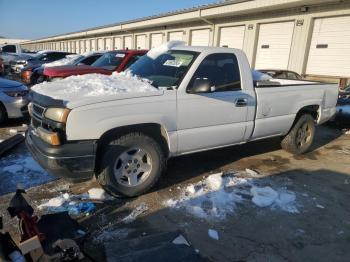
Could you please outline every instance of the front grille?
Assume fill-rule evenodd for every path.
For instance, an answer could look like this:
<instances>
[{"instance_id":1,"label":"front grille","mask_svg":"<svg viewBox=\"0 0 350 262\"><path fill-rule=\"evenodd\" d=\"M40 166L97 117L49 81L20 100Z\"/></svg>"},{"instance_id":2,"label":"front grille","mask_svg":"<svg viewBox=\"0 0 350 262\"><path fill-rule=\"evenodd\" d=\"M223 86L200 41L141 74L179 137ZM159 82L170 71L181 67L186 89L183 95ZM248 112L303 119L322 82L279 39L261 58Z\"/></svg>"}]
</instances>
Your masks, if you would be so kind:
<instances>
[{"instance_id":1,"label":"front grille","mask_svg":"<svg viewBox=\"0 0 350 262\"><path fill-rule=\"evenodd\" d=\"M33 107L31 108L32 114L32 126L36 128L39 127L43 126L42 125L43 113L44 115L45 108L37 104L32 103L34 104L30 105Z\"/></svg>"}]
</instances>

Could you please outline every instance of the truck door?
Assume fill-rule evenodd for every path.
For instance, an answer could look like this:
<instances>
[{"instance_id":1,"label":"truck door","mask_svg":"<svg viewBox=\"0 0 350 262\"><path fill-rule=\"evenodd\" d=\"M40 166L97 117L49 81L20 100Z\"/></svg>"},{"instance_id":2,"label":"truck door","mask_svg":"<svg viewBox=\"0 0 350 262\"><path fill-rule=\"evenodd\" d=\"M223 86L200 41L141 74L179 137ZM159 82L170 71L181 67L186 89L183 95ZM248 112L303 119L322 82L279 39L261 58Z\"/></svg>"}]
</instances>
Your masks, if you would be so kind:
<instances>
[{"instance_id":1,"label":"truck door","mask_svg":"<svg viewBox=\"0 0 350 262\"><path fill-rule=\"evenodd\" d=\"M241 87L241 79L238 61L234 53L220 53L218 54L211 54L202 60L189 83L185 92L178 92L178 112L177 116L178 130L178 152L182 153L217 147L244 142L247 123L247 118L249 95ZM193 92L193 87L201 81L209 83L210 87L210 91L205 91Z\"/></svg>"}]
</instances>

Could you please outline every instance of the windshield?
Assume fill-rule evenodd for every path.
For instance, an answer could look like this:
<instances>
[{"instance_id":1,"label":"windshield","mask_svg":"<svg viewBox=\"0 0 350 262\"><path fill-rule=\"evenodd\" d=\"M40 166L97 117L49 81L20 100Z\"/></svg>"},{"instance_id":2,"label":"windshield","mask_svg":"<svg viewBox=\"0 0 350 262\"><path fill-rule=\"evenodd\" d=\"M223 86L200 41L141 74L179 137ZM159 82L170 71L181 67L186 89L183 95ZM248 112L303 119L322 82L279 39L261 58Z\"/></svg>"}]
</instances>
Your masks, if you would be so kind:
<instances>
[{"instance_id":1,"label":"windshield","mask_svg":"<svg viewBox=\"0 0 350 262\"><path fill-rule=\"evenodd\" d=\"M90 65L96 67L101 67L112 71L116 69L122 62L126 54L121 52L108 52L103 55L93 63Z\"/></svg>"},{"instance_id":2,"label":"windshield","mask_svg":"<svg viewBox=\"0 0 350 262\"><path fill-rule=\"evenodd\" d=\"M187 51L169 51L164 53L153 59L147 55L143 56L136 62L130 67L130 71L135 75L145 78L151 81L152 85L156 87L173 87L178 85L188 70L195 59L199 53Z\"/></svg>"}]
</instances>

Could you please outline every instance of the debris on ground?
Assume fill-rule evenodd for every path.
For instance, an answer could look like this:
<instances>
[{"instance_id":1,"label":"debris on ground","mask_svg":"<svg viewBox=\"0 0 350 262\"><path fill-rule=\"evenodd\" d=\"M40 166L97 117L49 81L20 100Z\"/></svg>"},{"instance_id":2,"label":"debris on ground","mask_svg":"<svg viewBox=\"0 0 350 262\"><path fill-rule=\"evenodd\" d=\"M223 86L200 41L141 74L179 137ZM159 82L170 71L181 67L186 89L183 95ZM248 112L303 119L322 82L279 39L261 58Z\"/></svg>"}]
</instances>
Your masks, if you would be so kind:
<instances>
[{"instance_id":1,"label":"debris on ground","mask_svg":"<svg viewBox=\"0 0 350 262\"><path fill-rule=\"evenodd\" d=\"M219 235L217 231L212 229L209 229L208 232L209 237L215 240L219 240Z\"/></svg>"},{"instance_id":2,"label":"debris on ground","mask_svg":"<svg viewBox=\"0 0 350 262\"><path fill-rule=\"evenodd\" d=\"M326 208L325 207L319 204L317 204L316 207L322 209Z\"/></svg>"},{"instance_id":3,"label":"debris on ground","mask_svg":"<svg viewBox=\"0 0 350 262\"><path fill-rule=\"evenodd\" d=\"M137 217L142 214L148 210L148 206L144 203L142 203L134 209L129 215L122 219L122 222L127 223L131 223L136 220Z\"/></svg>"},{"instance_id":4,"label":"debris on ground","mask_svg":"<svg viewBox=\"0 0 350 262\"><path fill-rule=\"evenodd\" d=\"M175 238L172 242L173 244L180 245L185 245L190 246L190 245L183 235L181 234Z\"/></svg>"},{"instance_id":5,"label":"debris on ground","mask_svg":"<svg viewBox=\"0 0 350 262\"><path fill-rule=\"evenodd\" d=\"M189 184L183 191L179 198L169 199L163 203L169 207L179 209L184 209L196 217L208 219L225 219L228 214L233 213L238 204L251 200L256 206L263 207L269 207L272 209L279 209L291 213L297 213L296 202L296 194L284 188L273 189L270 187L259 187L255 184L261 183L262 179L254 179L252 176L260 173L247 168L246 172L231 172L226 174L220 173L213 174L195 184Z\"/></svg>"}]
</instances>

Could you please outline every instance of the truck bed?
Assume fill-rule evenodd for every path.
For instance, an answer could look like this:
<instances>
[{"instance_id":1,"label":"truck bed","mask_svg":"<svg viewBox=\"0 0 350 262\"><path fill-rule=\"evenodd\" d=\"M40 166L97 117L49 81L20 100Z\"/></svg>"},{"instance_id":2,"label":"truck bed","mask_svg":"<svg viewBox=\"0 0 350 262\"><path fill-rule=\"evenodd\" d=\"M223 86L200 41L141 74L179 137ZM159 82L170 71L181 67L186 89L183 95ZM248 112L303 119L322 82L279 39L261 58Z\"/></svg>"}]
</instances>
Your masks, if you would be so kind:
<instances>
[{"instance_id":1,"label":"truck bed","mask_svg":"<svg viewBox=\"0 0 350 262\"><path fill-rule=\"evenodd\" d=\"M317 121L318 125L325 122L335 113L335 106L338 95L338 86L334 84L327 84L316 82L295 80L273 79L273 83L278 81L279 85L266 85L259 87L255 87L257 99L256 117L254 130L251 139L254 140L274 136L287 134L291 127L300 108L311 105L319 108L318 112Z\"/></svg>"}]
</instances>

